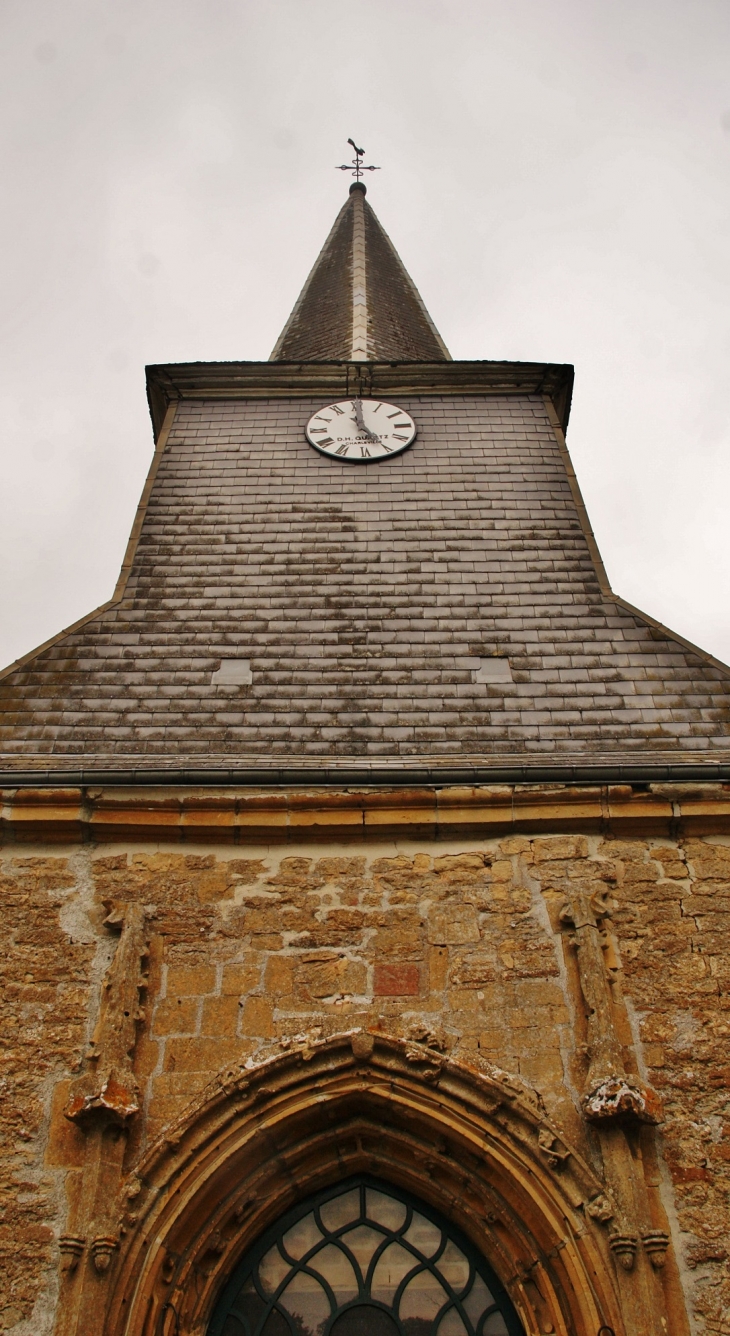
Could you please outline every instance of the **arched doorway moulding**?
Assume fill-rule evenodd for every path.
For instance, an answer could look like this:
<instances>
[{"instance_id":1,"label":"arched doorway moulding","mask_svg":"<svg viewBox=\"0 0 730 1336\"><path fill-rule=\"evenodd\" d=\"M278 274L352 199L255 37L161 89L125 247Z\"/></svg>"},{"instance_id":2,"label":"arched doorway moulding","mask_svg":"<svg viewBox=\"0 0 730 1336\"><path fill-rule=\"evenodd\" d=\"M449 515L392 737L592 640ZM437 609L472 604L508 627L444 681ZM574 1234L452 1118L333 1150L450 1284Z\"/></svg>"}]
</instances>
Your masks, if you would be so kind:
<instances>
[{"instance_id":1,"label":"arched doorway moulding","mask_svg":"<svg viewBox=\"0 0 730 1336\"><path fill-rule=\"evenodd\" d=\"M359 1030L281 1052L254 1067L224 1070L172 1128L149 1149L125 1184L123 1234L104 1327L107 1336L203 1336L217 1295L241 1256L276 1218L304 1197L357 1172L367 1172L407 1189L457 1224L490 1262L510 1295L529 1336L594 1336L604 1323L624 1334L605 1222L610 1207L603 1184L545 1116L536 1097L524 1085L488 1065L468 1066L424 1045Z\"/></svg>"}]
</instances>

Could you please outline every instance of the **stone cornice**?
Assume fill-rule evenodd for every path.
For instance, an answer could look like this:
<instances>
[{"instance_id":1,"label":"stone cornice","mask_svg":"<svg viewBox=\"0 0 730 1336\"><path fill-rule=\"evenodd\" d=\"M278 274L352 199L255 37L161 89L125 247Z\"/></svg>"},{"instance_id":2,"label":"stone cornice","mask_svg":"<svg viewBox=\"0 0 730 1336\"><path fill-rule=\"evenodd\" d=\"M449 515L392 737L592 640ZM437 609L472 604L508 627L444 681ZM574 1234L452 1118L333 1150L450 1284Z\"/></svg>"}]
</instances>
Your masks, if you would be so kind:
<instances>
[{"instance_id":1,"label":"stone cornice","mask_svg":"<svg viewBox=\"0 0 730 1336\"><path fill-rule=\"evenodd\" d=\"M629 785L558 786L518 785L367 790L260 790L151 787L142 790L122 787L17 789L0 793L0 839L5 845L19 842L161 840L180 842L260 843L344 839L495 837L508 833L593 832L614 835L643 833L662 837L730 832L730 785L655 784L638 790Z\"/></svg>"},{"instance_id":2,"label":"stone cornice","mask_svg":"<svg viewBox=\"0 0 730 1336\"><path fill-rule=\"evenodd\" d=\"M545 395L552 401L563 431L567 428L574 376L572 365L523 362L455 361L432 363L325 362L298 363L270 362L187 363L147 366L147 394L156 437L160 431L169 404L182 399L201 400L321 397L334 399L358 395L368 396L427 395Z\"/></svg>"}]
</instances>

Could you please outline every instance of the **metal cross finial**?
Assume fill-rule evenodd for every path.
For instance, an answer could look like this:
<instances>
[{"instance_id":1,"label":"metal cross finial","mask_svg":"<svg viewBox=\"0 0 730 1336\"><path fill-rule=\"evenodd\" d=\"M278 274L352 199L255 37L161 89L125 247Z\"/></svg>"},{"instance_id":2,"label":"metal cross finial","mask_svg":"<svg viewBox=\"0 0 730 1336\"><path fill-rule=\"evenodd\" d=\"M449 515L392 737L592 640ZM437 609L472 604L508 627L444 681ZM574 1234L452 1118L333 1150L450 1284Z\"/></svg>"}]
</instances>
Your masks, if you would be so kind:
<instances>
[{"instance_id":1,"label":"metal cross finial","mask_svg":"<svg viewBox=\"0 0 730 1336\"><path fill-rule=\"evenodd\" d=\"M335 168L338 170L349 171L359 181L366 171L380 170L380 167L370 166L364 166L361 161L365 151L364 149L358 148L353 139L348 138L348 143L352 146L356 153L356 157L351 164L344 164Z\"/></svg>"}]
</instances>

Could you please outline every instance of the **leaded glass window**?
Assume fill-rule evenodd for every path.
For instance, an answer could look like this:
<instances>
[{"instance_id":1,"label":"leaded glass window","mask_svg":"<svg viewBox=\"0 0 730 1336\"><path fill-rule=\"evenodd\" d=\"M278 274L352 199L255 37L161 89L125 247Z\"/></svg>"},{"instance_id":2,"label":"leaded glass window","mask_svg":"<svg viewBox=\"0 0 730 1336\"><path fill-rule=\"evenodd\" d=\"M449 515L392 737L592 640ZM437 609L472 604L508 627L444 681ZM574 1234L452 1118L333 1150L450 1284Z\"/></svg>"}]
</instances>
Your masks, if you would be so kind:
<instances>
[{"instance_id":1,"label":"leaded glass window","mask_svg":"<svg viewBox=\"0 0 730 1336\"><path fill-rule=\"evenodd\" d=\"M522 1336L522 1327L504 1290L489 1267L465 1238L427 1207L396 1188L362 1176L329 1189L297 1207L270 1230L241 1263L222 1296L208 1330L208 1336Z\"/></svg>"}]
</instances>

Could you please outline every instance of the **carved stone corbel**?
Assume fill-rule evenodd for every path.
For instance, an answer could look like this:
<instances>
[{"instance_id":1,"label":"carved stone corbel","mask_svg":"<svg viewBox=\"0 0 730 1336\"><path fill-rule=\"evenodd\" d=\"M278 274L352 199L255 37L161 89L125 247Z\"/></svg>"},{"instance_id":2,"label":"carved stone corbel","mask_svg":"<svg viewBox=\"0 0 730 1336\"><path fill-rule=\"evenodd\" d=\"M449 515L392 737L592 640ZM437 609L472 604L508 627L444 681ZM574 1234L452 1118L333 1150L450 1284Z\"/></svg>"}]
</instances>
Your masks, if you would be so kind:
<instances>
[{"instance_id":1,"label":"carved stone corbel","mask_svg":"<svg viewBox=\"0 0 730 1336\"><path fill-rule=\"evenodd\" d=\"M616 1211L615 1205L607 1193L600 1193L587 1202L585 1208L587 1214L592 1218L602 1223L607 1223L614 1218Z\"/></svg>"},{"instance_id":2,"label":"carved stone corbel","mask_svg":"<svg viewBox=\"0 0 730 1336\"><path fill-rule=\"evenodd\" d=\"M59 1241L59 1249L61 1256L61 1270L64 1275L75 1271L86 1246L86 1241L84 1237L67 1234L61 1234Z\"/></svg>"},{"instance_id":3,"label":"carved stone corbel","mask_svg":"<svg viewBox=\"0 0 730 1336\"><path fill-rule=\"evenodd\" d=\"M585 1091L582 1102L586 1118L593 1123L632 1121L656 1125L662 1118L661 1100L651 1088L641 1086L623 1074L617 1072Z\"/></svg>"},{"instance_id":4,"label":"carved stone corbel","mask_svg":"<svg viewBox=\"0 0 730 1336\"><path fill-rule=\"evenodd\" d=\"M550 1168L554 1170L560 1170L569 1158L571 1153L561 1142L557 1136L547 1127L542 1127L538 1134L538 1146L541 1153Z\"/></svg>"},{"instance_id":5,"label":"carved stone corbel","mask_svg":"<svg viewBox=\"0 0 730 1336\"><path fill-rule=\"evenodd\" d=\"M642 1243L652 1265L656 1269L663 1268L670 1242L669 1234L660 1230L653 1230L642 1233Z\"/></svg>"},{"instance_id":6,"label":"carved stone corbel","mask_svg":"<svg viewBox=\"0 0 730 1336\"><path fill-rule=\"evenodd\" d=\"M612 1251L617 1260L624 1270L629 1271L633 1269L638 1243L637 1235L631 1234L614 1233L609 1235L609 1243Z\"/></svg>"},{"instance_id":7,"label":"carved stone corbel","mask_svg":"<svg viewBox=\"0 0 730 1336\"><path fill-rule=\"evenodd\" d=\"M91 1251L94 1265L99 1274L107 1271L114 1253L119 1247L118 1239L112 1235L95 1237L91 1245Z\"/></svg>"}]
</instances>

